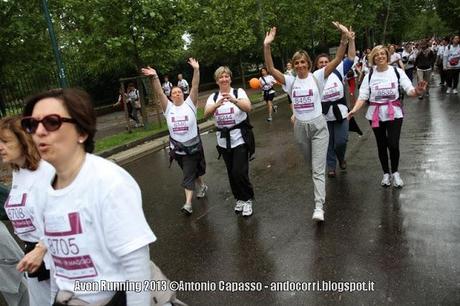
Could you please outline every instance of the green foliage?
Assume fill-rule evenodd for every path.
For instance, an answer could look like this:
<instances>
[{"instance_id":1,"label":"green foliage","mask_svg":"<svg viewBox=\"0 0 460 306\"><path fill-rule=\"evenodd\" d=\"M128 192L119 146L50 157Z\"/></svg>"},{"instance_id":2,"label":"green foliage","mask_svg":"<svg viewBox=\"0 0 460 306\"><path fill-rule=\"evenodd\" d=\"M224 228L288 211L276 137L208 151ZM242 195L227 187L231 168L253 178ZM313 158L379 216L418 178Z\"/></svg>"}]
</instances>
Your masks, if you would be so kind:
<instances>
[{"instance_id":1,"label":"green foliage","mask_svg":"<svg viewBox=\"0 0 460 306\"><path fill-rule=\"evenodd\" d=\"M448 27L452 30L452 34L459 34L460 24L460 0L436 0L436 10L440 18L444 23Z\"/></svg>"}]
</instances>

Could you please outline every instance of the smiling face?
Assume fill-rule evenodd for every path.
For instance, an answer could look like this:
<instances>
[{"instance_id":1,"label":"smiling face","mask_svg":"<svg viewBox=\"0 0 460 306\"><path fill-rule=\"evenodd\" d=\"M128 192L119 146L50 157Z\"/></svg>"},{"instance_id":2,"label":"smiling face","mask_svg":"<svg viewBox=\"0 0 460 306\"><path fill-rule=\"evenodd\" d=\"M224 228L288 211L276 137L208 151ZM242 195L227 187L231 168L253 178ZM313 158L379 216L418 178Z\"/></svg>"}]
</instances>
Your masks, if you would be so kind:
<instances>
[{"instance_id":1,"label":"smiling face","mask_svg":"<svg viewBox=\"0 0 460 306\"><path fill-rule=\"evenodd\" d=\"M41 122L37 128L37 129L33 135L33 139L37 146L42 158L51 163L53 166L58 167L66 163L67 159L77 151L83 151L84 153L83 143L86 139L86 135L80 135L78 132L75 124L67 122L63 122L61 126L55 131L47 131ZM69 114L61 100L54 98L44 98L36 103L33 109L32 115L35 119L40 120L46 116L52 114L56 114L64 118L70 118Z\"/></svg>"},{"instance_id":2,"label":"smiling face","mask_svg":"<svg viewBox=\"0 0 460 306\"><path fill-rule=\"evenodd\" d=\"M22 147L16 135L11 131L7 129L2 129L0 132L0 155L3 162L9 164L14 164L18 166L18 167L22 167L25 161L25 157L24 156Z\"/></svg>"},{"instance_id":3,"label":"smiling face","mask_svg":"<svg viewBox=\"0 0 460 306\"><path fill-rule=\"evenodd\" d=\"M311 68L311 61L306 52L304 51L299 51L294 54L292 61L297 75L301 78L306 78Z\"/></svg>"},{"instance_id":4,"label":"smiling face","mask_svg":"<svg viewBox=\"0 0 460 306\"><path fill-rule=\"evenodd\" d=\"M220 91L224 91L230 87L232 80L230 74L226 72L222 72L218 77L216 82L218 85L220 89Z\"/></svg>"}]
</instances>

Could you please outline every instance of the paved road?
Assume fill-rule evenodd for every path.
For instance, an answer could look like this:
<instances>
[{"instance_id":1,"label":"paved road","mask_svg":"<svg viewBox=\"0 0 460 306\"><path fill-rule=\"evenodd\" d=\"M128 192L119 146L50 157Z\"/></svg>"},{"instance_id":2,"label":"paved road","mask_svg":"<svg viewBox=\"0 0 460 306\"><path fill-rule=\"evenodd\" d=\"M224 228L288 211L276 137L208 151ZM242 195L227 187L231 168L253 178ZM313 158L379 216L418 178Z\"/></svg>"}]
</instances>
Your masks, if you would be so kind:
<instances>
[{"instance_id":1,"label":"paved road","mask_svg":"<svg viewBox=\"0 0 460 306\"><path fill-rule=\"evenodd\" d=\"M381 174L374 137L361 115L359 121L366 130L365 135L359 139L352 133L348 157L348 170L327 181L326 221L321 227L310 221L313 205L312 183L293 139L287 103L282 103L279 112L271 124L264 121L264 112L253 114L257 145L256 159L250 165L257 200L254 206L254 215L247 220L233 213L234 200L231 196L223 160L216 160L215 134L203 135L208 167L206 179L210 187L208 199L194 201L194 214L190 217L183 216L179 211L184 199L180 185L181 173L176 164L168 170L167 151L161 151L127 165L127 169L140 183L143 193L146 216L159 239L151 248L152 258L171 279L190 281L257 281L269 286L271 281L339 281L374 282L374 292L272 292L265 288L260 292L222 292L184 291L179 293L180 298L192 305L320 305L341 303L347 305L432 305L436 304L451 305L460 302L460 235L459 216L460 143L459 139L460 97L447 96L436 87L428 100L406 99L406 116L402 130L400 171L406 185L402 190L380 188Z\"/></svg>"}]
</instances>

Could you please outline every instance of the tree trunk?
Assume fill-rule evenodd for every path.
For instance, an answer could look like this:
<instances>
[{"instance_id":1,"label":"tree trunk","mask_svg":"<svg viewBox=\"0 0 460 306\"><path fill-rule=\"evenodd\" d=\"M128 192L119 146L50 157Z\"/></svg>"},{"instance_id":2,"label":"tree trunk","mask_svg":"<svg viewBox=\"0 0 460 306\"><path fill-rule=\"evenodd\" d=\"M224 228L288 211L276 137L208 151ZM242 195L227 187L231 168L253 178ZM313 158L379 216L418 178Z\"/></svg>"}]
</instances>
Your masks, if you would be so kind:
<instances>
[{"instance_id":1,"label":"tree trunk","mask_svg":"<svg viewBox=\"0 0 460 306\"><path fill-rule=\"evenodd\" d=\"M384 25L382 36L381 44L384 44L386 39L386 35L388 22L390 13L391 0L386 0L388 1L387 4L386 15Z\"/></svg>"},{"instance_id":2,"label":"tree trunk","mask_svg":"<svg viewBox=\"0 0 460 306\"><path fill-rule=\"evenodd\" d=\"M239 57L239 63L240 73L242 81L242 86L245 90L247 88L246 84L246 80L244 71L242 59L241 54Z\"/></svg>"}]
</instances>

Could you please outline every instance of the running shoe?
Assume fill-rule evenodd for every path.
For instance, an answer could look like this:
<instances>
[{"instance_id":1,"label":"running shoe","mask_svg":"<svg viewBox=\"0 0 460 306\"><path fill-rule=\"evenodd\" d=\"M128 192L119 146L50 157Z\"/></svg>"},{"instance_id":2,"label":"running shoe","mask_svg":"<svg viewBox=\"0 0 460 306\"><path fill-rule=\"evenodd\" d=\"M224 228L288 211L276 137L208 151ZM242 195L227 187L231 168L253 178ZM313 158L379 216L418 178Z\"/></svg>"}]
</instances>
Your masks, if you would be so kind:
<instances>
[{"instance_id":1,"label":"running shoe","mask_svg":"<svg viewBox=\"0 0 460 306\"><path fill-rule=\"evenodd\" d=\"M278 106L277 105L273 105L273 110L275 114L278 110Z\"/></svg>"},{"instance_id":2,"label":"running shoe","mask_svg":"<svg viewBox=\"0 0 460 306\"><path fill-rule=\"evenodd\" d=\"M328 173L328 177L331 178L335 178L336 176L336 171L334 170L329 170Z\"/></svg>"},{"instance_id":3,"label":"running shoe","mask_svg":"<svg viewBox=\"0 0 460 306\"><path fill-rule=\"evenodd\" d=\"M247 217L252 215L253 213L252 204L252 200L248 200L244 202L243 209L242 216Z\"/></svg>"},{"instance_id":4,"label":"running shoe","mask_svg":"<svg viewBox=\"0 0 460 306\"><path fill-rule=\"evenodd\" d=\"M324 221L324 210L321 208L315 208L313 213L312 220L317 221L315 222L320 222Z\"/></svg>"},{"instance_id":5,"label":"running shoe","mask_svg":"<svg viewBox=\"0 0 460 306\"><path fill-rule=\"evenodd\" d=\"M383 176L383 178L381 182L381 184L383 187L387 187L391 186L391 179L390 174L386 173Z\"/></svg>"},{"instance_id":6,"label":"running shoe","mask_svg":"<svg viewBox=\"0 0 460 306\"><path fill-rule=\"evenodd\" d=\"M401 178L399 173L397 172L396 172L392 174L393 186L397 188L402 188L404 184L402 179Z\"/></svg>"},{"instance_id":7,"label":"running shoe","mask_svg":"<svg viewBox=\"0 0 460 306\"><path fill-rule=\"evenodd\" d=\"M453 89L452 92L454 94L458 94L458 93L457 89Z\"/></svg>"},{"instance_id":8,"label":"running shoe","mask_svg":"<svg viewBox=\"0 0 460 306\"><path fill-rule=\"evenodd\" d=\"M239 200L238 199L234 208L235 213L237 213L237 214L243 211L243 206L244 208L245 201Z\"/></svg>"},{"instance_id":9,"label":"running shoe","mask_svg":"<svg viewBox=\"0 0 460 306\"><path fill-rule=\"evenodd\" d=\"M272 121L272 117L267 117L266 121L267 119L267 122L271 122Z\"/></svg>"},{"instance_id":10,"label":"running shoe","mask_svg":"<svg viewBox=\"0 0 460 306\"><path fill-rule=\"evenodd\" d=\"M192 204L190 203L185 203L181 210L184 214L189 215L191 215L193 211L192 208Z\"/></svg>"},{"instance_id":11,"label":"running shoe","mask_svg":"<svg viewBox=\"0 0 460 306\"><path fill-rule=\"evenodd\" d=\"M201 198L205 197L208 189L208 186L204 184L201 186L200 186L198 191L196 195L197 198Z\"/></svg>"},{"instance_id":12,"label":"running shoe","mask_svg":"<svg viewBox=\"0 0 460 306\"><path fill-rule=\"evenodd\" d=\"M452 91L452 89L448 87L446 91L447 94L450 94Z\"/></svg>"}]
</instances>

